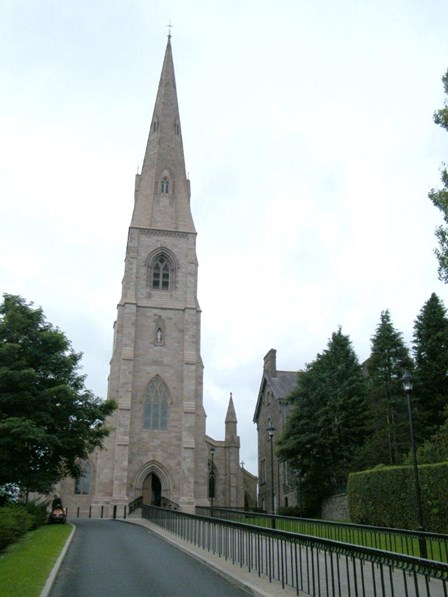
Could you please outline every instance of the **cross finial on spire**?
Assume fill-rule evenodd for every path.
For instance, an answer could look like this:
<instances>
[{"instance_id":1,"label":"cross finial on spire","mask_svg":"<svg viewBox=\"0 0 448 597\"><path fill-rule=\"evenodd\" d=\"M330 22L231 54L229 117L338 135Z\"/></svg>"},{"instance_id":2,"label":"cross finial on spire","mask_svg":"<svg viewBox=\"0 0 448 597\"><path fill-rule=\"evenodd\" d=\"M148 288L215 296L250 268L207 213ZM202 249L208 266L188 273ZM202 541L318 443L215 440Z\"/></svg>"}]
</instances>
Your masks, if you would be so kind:
<instances>
[{"instance_id":1,"label":"cross finial on spire","mask_svg":"<svg viewBox=\"0 0 448 597\"><path fill-rule=\"evenodd\" d=\"M169 24L167 26L169 30L168 36L168 40L170 40L172 36L171 35L171 30L173 27L171 24L171 20L169 20Z\"/></svg>"}]
</instances>

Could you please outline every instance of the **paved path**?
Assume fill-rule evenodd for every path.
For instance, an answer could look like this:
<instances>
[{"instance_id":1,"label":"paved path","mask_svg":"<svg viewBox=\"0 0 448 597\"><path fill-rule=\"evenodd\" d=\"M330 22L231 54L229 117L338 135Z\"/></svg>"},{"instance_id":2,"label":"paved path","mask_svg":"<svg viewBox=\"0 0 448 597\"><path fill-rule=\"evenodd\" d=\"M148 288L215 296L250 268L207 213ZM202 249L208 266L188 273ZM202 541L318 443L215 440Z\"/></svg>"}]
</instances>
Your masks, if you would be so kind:
<instances>
[{"instance_id":1,"label":"paved path","mask_svg":"<svg viewBox=\"0 0 448 597\"><path fill-rule=\"evenodd\" d=\"M216 573L209 567L186 554L150 531L146 527L107 520L81 519L75 521L76 531L50 593L50 597L212 597L248 597L251 593Z\"/></svg>"}]
</instances>

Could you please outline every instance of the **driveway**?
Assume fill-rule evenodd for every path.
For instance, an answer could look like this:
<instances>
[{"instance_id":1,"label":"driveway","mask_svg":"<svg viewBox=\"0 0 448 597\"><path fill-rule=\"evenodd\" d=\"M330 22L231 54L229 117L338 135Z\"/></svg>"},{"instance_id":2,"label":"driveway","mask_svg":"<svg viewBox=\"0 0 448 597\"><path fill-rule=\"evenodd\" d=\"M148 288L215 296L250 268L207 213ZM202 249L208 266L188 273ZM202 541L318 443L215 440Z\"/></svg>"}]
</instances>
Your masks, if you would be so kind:
<instances>
[{"instance_id":1,"label":"driveway","mask_svg":"<svg viewBox=\"0 0 448 597\"><path fill-rule=\"evenodd\" d=\"M50 593L50 597L247 597L250 593L224 578L209 568L141 526L110 520L80 519L73 521L76 526L74 537Z\"/></svg>"}]
</instances>

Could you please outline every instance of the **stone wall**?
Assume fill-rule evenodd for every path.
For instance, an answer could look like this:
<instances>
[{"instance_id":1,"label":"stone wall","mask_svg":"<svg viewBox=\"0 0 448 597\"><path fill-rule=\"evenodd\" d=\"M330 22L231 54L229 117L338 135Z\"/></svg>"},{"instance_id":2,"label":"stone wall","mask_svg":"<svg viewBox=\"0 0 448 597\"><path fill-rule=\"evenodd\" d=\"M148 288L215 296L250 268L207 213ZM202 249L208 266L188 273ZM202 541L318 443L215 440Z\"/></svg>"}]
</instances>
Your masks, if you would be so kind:
<instances>
[{"instance_id":1,"label":"stone wall","mask_svg":"<svg viewBox=\"0 0 448 597\"><path fill-rule=\"evenodd\" d=\"M322 519L327 520L346 521L350 521L348 506L348 499L347 494L338 494L328 498L322 503L321 514Z\"/></svg>"}]
</instances>

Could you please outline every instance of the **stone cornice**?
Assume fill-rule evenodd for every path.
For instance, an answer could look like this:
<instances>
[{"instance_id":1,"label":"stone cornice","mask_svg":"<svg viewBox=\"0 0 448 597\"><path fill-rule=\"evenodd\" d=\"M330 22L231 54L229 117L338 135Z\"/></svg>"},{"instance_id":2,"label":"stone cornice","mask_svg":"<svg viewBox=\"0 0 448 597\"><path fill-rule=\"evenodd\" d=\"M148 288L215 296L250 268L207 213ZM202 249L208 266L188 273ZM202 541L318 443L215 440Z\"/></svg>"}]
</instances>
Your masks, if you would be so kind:
<instances>
[{"instance_id":1,"label":"stone cornice","mask_svg":"<svg viewBox=\"0 0 448 597\"><path fill-rule=\"evenodd\" d=\"M188 236L192 235L196 236L198 234L195 232L187 232L172 230L154 229L150 229L143 227L131 226L129 230L137 230L140 234L144 236L167 237L187 238Z\"/></svg>"}]
</instances>

